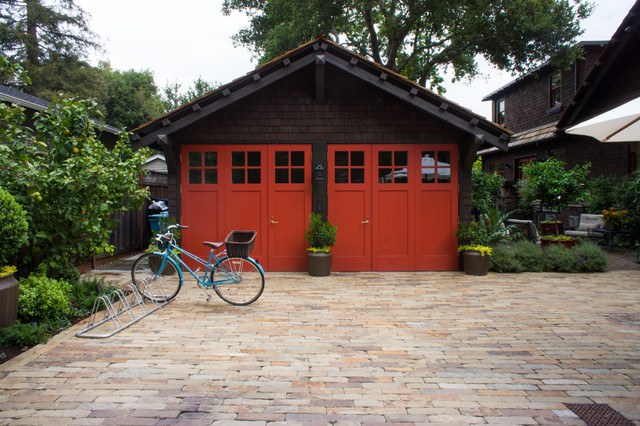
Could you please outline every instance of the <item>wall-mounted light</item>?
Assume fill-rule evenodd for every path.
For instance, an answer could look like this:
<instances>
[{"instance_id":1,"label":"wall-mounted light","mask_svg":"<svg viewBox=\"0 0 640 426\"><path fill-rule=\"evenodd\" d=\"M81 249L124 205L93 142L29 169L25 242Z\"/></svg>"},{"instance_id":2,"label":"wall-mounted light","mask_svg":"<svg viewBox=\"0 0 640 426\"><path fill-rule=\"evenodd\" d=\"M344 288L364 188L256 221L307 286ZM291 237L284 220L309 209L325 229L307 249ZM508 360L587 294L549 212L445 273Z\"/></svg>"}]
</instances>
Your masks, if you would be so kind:
<instances>
[{"instance_id":1,"label":"wall-mounted light","mask_svg":"<svg viewBox=\"0 0 640 426\"><path fill-rule=\"evenodd\" d=\"M322 164L318 162L314 169L314 179L316 182L320 182L325 180L326 176L325 175L325 170Z\"/></svg>"}]
</instances>

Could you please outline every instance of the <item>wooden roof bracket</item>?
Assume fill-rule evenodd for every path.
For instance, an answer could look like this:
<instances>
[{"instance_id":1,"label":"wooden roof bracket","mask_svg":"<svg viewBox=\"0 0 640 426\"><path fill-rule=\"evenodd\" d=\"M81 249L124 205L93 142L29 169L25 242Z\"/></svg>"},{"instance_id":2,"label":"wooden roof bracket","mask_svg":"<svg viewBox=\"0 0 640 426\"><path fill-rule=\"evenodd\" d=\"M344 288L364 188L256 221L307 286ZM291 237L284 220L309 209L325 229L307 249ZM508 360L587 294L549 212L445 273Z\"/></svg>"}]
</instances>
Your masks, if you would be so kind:
<instances>
[{"instance_id":1,"label":"wooden roof bracket","mask_svg":"<svg viewBox=\"0 0 640 426\"><path fill-rule=\"evenodd\" d=\"M174 145L171 137L167 135L162 134L157 137L158 142L164 154L169 174L176 174L178 169L177 164L177 159L174 150Z\"/></svg>"}]
</instances>

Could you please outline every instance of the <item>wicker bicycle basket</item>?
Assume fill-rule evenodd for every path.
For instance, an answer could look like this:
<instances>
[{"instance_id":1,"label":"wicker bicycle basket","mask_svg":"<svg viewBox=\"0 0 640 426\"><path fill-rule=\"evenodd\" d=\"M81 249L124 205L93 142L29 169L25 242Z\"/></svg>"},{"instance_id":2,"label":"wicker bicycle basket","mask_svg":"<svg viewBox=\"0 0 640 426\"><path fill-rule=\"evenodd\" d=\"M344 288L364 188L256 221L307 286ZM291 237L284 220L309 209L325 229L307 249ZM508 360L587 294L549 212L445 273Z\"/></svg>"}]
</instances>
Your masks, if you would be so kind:
<instances>
[{"instance_id":1,"label":"wicker bicycle basket","mask_svg":"<svg viewBox=\"0 0 640 426\"><path fill-rule=\"evenodd\" d=\"M249 257L250 253L253 249L257 232L252 230L234 230L229 233L225 239L227 256L232 257Z\"/></svg>"}]
</instances>

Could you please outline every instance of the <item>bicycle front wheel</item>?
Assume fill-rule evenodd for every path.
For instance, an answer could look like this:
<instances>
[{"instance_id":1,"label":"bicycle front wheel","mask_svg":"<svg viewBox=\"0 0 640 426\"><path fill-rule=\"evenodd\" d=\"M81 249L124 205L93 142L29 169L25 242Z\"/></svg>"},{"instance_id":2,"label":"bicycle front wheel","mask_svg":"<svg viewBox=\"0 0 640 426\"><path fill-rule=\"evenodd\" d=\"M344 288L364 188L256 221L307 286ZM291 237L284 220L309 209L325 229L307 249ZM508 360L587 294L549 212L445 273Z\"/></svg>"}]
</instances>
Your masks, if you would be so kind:
<instances>
[{"instance_id":1,"label":"bicycle front wheel","mask_svg":"<svg viewBox=\"0 0 640 426\"><path fill-rule=\"evenodd\" d=\"M175 263L167 258L162 266L163 256L152 253L146 253L139 257L135 262L132 268L132 281L143 297L161 303L174 299L180 290L182 283L182 276Z\"/></svg>"},{"instance_id":2,"label":"bicycle front wheel","mask_svg":"<svg viewBox=\"0 0 640 426\"><path fill-rule=\"evenodd\" d=\"M215 291L220 298L229 304L241 306L248 305L257 300L261 295L264 289L264 275L262 271L255 262L245 258L235 257L230 258L228 257L222 260L212 272L211 277L212 282L219 282L213 285Z\"/></svg>"}]
</instances>

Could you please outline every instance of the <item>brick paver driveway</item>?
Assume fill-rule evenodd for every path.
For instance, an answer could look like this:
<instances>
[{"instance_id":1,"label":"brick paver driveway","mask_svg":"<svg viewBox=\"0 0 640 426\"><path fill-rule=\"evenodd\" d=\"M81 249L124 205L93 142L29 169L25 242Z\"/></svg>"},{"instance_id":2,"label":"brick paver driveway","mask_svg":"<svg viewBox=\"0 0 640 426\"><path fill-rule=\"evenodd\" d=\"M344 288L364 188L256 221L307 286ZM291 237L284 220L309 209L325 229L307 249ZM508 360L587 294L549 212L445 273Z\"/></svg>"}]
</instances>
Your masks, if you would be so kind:
<instances>
[{"instance_id":1,"label":"brick paver driveway","mask_svg":"<svg viewBox=\"0 0 640 426\"><path fill-rule=\"evenodd\" d=\"M606 403L637 423L640 419L640 271L619 271L600 274L494 274L475 278L458 273L377 273L335 274L329 278L312 278L302 274L268 274L267 290L258 302L248 307L232 307L215 298L208 305L194 284L189 282L173 303L109 339L76 339L77 326L0 367L0 424L209 424L219 421L350 423L388 422L421 423L583 424L564 403Z\"/></svg>"}]
</instances>

